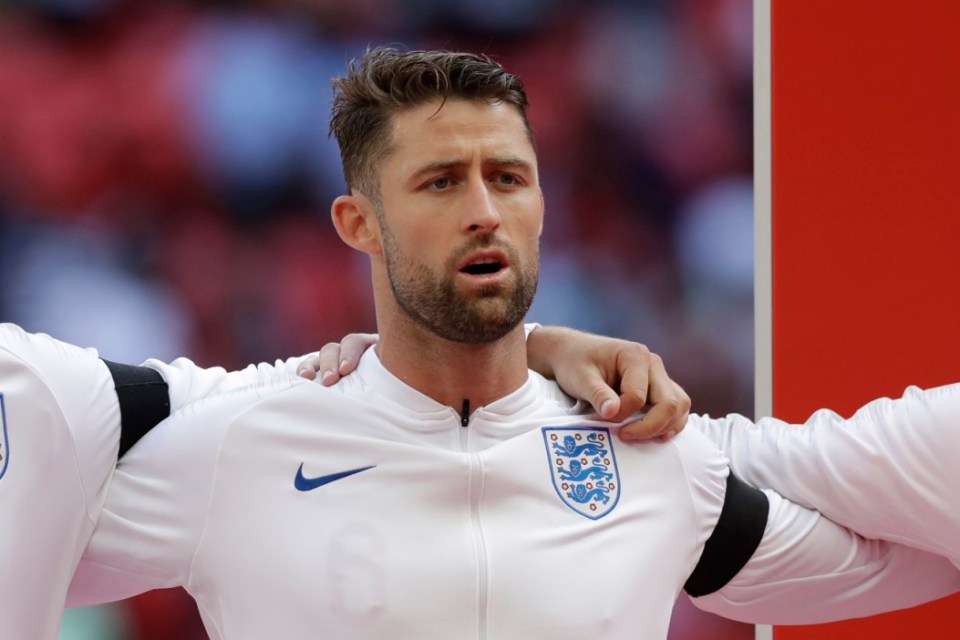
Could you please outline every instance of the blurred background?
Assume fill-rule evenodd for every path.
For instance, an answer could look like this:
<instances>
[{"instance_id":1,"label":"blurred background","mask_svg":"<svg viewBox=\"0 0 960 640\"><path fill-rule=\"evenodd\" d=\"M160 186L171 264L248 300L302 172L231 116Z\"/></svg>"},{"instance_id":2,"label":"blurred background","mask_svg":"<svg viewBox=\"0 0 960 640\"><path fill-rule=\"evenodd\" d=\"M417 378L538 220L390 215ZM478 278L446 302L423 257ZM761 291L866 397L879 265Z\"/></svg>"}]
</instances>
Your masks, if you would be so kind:
<instances>
[{"instance_id":1,"label":"blurred background","mask_svg":"<svg viewBox=\"0 0 960 640\"><path fill-rule=\"evenodd\" d=\"M752 413L753 362L752 95L752 0L264 0L256 1L0 0L0 319L84 346L95 346L109 359L131 362L188 355L200 364L232 367L308 352L351 331L375 329L366 259L341 244L328 220L329 202L344 189L336 145L326 137L331 78L369 44L486 52L522 78L529 93L547 206L540 287L529 321L565 325L644 342L665 358L669 373L691 394L696 413ZM112 607L69 611L61 639L137 640L206 638L191 600L179 591L163 591ZM752 627L704 618L681 599L670 638L753 638Z\"/></svg>"}]
</instances>

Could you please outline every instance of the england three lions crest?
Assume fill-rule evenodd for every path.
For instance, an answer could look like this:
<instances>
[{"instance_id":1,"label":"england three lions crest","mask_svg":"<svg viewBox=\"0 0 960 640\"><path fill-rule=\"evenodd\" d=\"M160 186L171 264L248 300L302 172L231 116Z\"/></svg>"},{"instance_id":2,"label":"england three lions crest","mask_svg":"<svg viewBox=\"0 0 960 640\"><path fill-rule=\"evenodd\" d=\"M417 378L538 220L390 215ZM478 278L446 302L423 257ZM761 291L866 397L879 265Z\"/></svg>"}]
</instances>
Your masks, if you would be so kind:
<instances>
[{"instance_id":1,"label":"england three lions crest","mask_svg":"<svg viewBox=\"0 0 960 640\"><path fill-rule=\"evenodd\" d=\"M600 427L543 427L542 431L553 483L561 500L574 511L590 519L598 519L610 513L618 502L620 494L619 476L611 437L608 429Z\"/></svg>"}]
</instances>

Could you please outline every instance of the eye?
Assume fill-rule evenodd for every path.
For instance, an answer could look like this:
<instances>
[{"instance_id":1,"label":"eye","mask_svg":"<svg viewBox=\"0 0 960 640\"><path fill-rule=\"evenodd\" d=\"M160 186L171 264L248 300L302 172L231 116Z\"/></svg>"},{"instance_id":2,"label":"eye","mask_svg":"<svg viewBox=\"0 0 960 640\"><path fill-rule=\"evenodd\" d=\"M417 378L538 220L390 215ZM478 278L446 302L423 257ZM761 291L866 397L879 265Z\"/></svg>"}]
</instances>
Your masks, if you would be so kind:
<instances>
[{"instance_id":1,"label":"eye","mask_svg":"<svg viewBox=\"0 0 960 640\"><path fill-rule=\"evenodd\" d=\"M506 172L496 173L495 180L498 184L505 186L518 186L522 184L522 182L516 174Z\"/></svg>"},{"instance_id":2,"label":"eye","mask_svg":"<svg viewBox=\"0 0 960 640\"><path fill-rule=\"evenodd\" d=\"M444 190L448 188L452 185L452 181L449 176L443 176L435 179L429 182L428 185L431 188L437 190Z\"/></svg>"}]
</instances>

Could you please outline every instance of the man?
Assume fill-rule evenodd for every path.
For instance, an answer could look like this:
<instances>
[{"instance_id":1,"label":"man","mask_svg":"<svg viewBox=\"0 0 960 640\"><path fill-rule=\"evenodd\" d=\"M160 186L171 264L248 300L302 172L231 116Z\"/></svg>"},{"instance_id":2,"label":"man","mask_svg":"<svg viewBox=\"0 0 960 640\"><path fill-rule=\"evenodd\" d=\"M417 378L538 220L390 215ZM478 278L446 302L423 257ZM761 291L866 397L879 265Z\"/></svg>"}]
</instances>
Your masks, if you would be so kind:
<instances>
[{"instance_id":1,"label":"man","mask_svg":"<svg viewBox=\"0 0 960 640\"><path fill-rule=\"evenodd\" d=\"M259 365L229 373L220 368L202 369L182 357L169 365L152 359L137 368L101 360L95 350L74 347L44 335L30 334L13 325L0 323L0 512L6 515L0 525L0 604L5 634L15 638L55 639L69 581L99 517L116 462L146 431L173 411L202 398L272 379L290 377L297 371L312 379L319 360L317 354ZM549 327L537 328L527 343L531 358L548 376L555 374L572 394L589 398L609 412L631 412L646 402L648 380L652 407L645 419L630 426L642 437L666 436L683 428L690 399L667 377L661 362L640 345ZM608 385L622 378L624 391L622 399ZM139 407L155 408L141 413Z\"/></svg>"},{"instance_id":2,"label":"man","mask_svg":"<svg viewBox=\"0 0 960 640\"><path fill-rule=\"evenodd\" d=\"M903 547L860 539L811 512L748 488L728 474L726 461L705 439L688 431L663 444L619 445L616 428L590 419L581 407L527 368L522 322L536 286L543 205L523 89L518 80L485 58L464 54L377 49L362 57L338 83L332 126L341 148L350 193L335 199L333 221L343 240L370 257L380 343L364 356L357 371L330 388L286 379L190 405L152 431L120 462L101 519L71 588L74 603L108 600L151 588L182 585L194 596L211 637L580 637L601 632L607 637L663 637L676 593L683 587L732 614L765 615L772 619L831 619L913 604L960 589L960 576L942 559Z\"/></svg>"}]
</instances>

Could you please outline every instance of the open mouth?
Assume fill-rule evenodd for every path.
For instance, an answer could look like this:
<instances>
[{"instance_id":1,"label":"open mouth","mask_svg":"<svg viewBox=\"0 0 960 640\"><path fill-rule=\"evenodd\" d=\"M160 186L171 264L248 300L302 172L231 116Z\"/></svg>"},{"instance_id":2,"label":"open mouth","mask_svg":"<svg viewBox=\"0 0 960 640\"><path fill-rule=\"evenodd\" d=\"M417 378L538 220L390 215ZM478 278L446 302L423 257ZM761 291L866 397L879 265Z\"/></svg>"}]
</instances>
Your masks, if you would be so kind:
<instances>
[{"instance_id":1,"label":"open mouth","mask_svg":"<svg viewBox=\"0 0 960 640\"><path fill-rule=\"evenodd\" d=\"M496 259L488 258L483 259L478 259L471 262L462 268L461 272L473 275L484 275L493 274L498 272L505 266L502 262Z\"/></svg>"}]
</instances>

